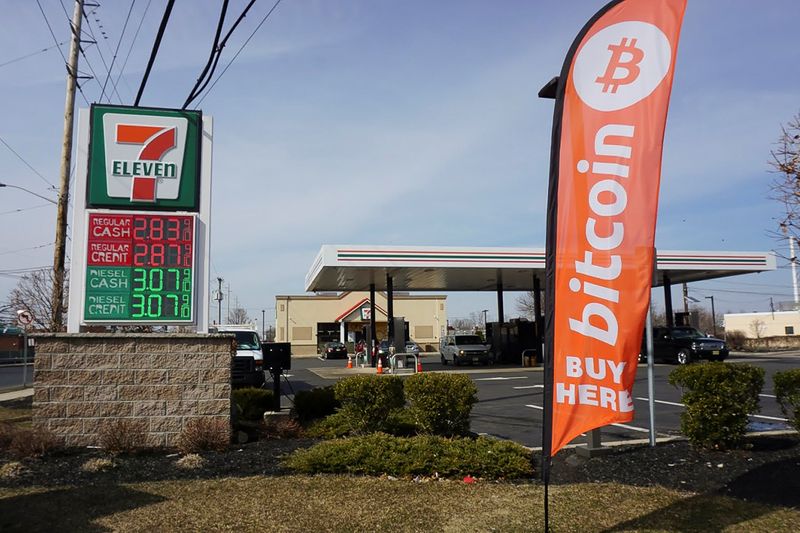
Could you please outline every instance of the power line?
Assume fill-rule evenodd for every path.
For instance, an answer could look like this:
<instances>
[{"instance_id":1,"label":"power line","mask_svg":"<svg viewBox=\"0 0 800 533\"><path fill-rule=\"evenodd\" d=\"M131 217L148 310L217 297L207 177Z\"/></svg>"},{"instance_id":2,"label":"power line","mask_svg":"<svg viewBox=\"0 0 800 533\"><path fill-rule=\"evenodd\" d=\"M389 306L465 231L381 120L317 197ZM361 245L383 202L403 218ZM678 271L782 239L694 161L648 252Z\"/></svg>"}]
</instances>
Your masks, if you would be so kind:
<instances>
[{"instance_id":1,"label":"power line","mask_svg":"<svg viewBox=\"0 0 800 533\"><path fill-rule=\"evenodd\" d=\"M156 37L146 69L137 94L134 105L138 107L143 92L150 74L154 62L160 47L161 41L171 14L172 9L174 5L175 0L168 0L168 2Z\"/></svg>"},{"instance_id":2,"label":"power line","mask_svg":"<svg viewBox=\"0 0 800 533\"><path fill-rule=\"evenodd\" d=\"M270 16L280 3L282 0L277 0L261 21L233 57L213 83L209 89L197 103L194 107L196 110L203 101L213 89L217 83L236 59L257 32Z\"/></svg>"},{"instance_id":3,"label":"power line","mask_svg":"<svg viewBox=\"0 0 800 533\"><path fill-rule=\"evenodd\" d=\"M35 206L24 208L20 208L12 210L1 212L0 211L0 215L12 214L31 210L38 209L44 207L48 207L52 205L53 204L40 204Z\"/></svg>"},{"instance_id":4,"label":"power line","mask_svg":"<svg viewBox=\"0 0 800 533\"><path fill-rule=\"evenodd\" d=\"M214 39L209 57L205 66L196 81L181 109L185 109L197 95L195 93L202 82L208 73L209 69L213 62L216 66L215 57L218 58L221 53L221 48L219 48L220 38L221 33L228 7L228 0L223 0L222 6ZM209 76L213 75L213 70L212 72Z\"/></svg>"},{"instance_id":5,"label":"power line","mask_svg":"<svg viewBox=\"0 0 800 533\"><path fill-rule=\"evenodd\" d=\"M90 43L96 45L98 54L104 67L110 76L110 70L106 62L91 26L91 22L84 9L82 13L83 18L86 19L86 26L92 38ZM59 0L60 3L65 15L70 22L70 26L72 27L70 15L68 13L64 5L63 0ZM91 66L89 65L91 71L99 86L102 88L98 77ZM83 47L79 47L81 53L88 64L89 62L84 50ZM121 98L116 90L116 87L112 84L114 91L121 103ZM104 96L104 91L103 91L98 101L101 102ZM81 41L80 36L79 37L79 41ZM109 97L109 103L110 101L110 95Z\"/></svg>"},{"instance_id":6,"label":"power line","mask_svg":"<svg viewBox=\"0 0 800 533\"><path fill-rule=\"evenodd\" d=\"M39 54L44 53L54 48L58 47L63 46L64 42L59 42L54 45L16 58L8 61L4 63L0 63L0 68L16 62L35 56Z\"/></svg>"},{"instance_id":7,"label":"power line","mask_svg":"<svg viewBox=\"0 0 800 533\"><path fill-rule=\"evenodd\" d=\"M200 86L200 77L181 109L184 109L205 89L215 72L222 53L229 39L239 25L244 19L256 0L251 0L233 24L225 36L213 50L212 48L212 54L201 77L205 76L204 82ZM207 76L205 75L211 62L213 57L213 65Z\"/></svg>"},{"instance_id":8,"label":"power line","mask_svg":"<svg viewBox=\"0 0 800 533\"><path fill-rule=\"evenodd\" d=\"M64 62L66 68L69 75L75 78L77 87L81 95L87 106L90 104L84 93L79 83L77 83L78 75L77 71L74 73L70 71L69 64L63 52L60 47L58 39L56 37L43 9L39 0L35 0L38 6L50 33L54 41L58 47L59 52Z\"/></svg>"},{"instance_id":9,"label":"power line","mask_svg":"<svg viewBox=\"0 0 800 533\"><path fill-rule=\"evenodd\" d=\"M28 251L48 247L52 246L56 243L52 242L35 246L13 250L9 250L1 252L0 251L0 255L5 255L24 251Z\"/></svg>"},{"instance_id":10,"label":"power line","mask_svg":"<svg viewBox=\"0 0 800 533\"><path fill-rule=\"evenodd\" d=\"M132 0L131 4L124 23L122 31L112 58L111 65L108 71L107 76L103 85L102 94L104 94L107 84L111 75L112 70L117 57L118 52L126 30L130 17L135 4L136 0ZM122 101L120 97L120 104ZM116 95L119 97L119 94Z\"/></svg>"},{"instance_id":11,"label":"power line","mask_svg":"<svg viewBox=\"0 0 800 533\"><path fill-rule=\"evenodd\" d=\"M29 163L0 136L0 141L4 145L19 159L32 171L46 183L50 186L51 189L56 189L55 185L46 178Z\"/></svg>"},{"instance_id":12,"label":"power line","mask_svg":"<svg viewBox=\"0 0 800 533\"><path fill-rule=\"evenodd\" d=\"M123 74L132 51L148 11L152 0L148 0L148 2L143 12L135 33L130 45L121 69L116 79L116 84L118 84L122 78ZM128 84L126 79L124 80L130 91L132 93L133 91Z\"/></svg>"}]
</instances>

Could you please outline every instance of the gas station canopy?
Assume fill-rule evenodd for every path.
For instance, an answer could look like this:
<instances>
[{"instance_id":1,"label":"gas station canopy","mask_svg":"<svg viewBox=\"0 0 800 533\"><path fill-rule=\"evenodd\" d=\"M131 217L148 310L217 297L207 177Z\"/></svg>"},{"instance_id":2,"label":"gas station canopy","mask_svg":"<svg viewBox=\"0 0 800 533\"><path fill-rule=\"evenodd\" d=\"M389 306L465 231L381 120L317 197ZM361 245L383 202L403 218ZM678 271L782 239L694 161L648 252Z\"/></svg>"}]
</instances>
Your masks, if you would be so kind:
<instances>
[{"instance_id":1,"label":"gas station canopy","mask_svg":"<svg viewBox=\"0 0 800 533\"><path fill-rule=\"evenodd\" d=\"M335 291L360 291L369 289L373 283L376 290L387 290L387 275L393 279L393 291L531 291L536 276L543 285L545 270L545 248L478 248L409 246L323 245L306 277L306 292ZM653 286L691 282L744 274L776 270L776 258L773 252L695 251L657 250L657 274Z\"/></svg>"}]
</instances>

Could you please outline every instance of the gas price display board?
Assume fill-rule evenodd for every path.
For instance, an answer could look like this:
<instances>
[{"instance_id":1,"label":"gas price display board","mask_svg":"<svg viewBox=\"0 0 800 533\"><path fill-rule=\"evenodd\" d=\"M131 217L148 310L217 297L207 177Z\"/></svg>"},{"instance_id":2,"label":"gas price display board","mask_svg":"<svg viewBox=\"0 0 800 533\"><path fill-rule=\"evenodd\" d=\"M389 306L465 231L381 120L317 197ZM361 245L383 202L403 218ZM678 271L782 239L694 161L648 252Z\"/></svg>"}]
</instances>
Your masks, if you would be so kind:
<instances>
[{"instance_id":1,"label":"gas price display board","mask_svg":"<svg viewBox=\"0 0 800 533\"><path fill-rule=\"evenodd\" d=\"M129 213L88 211L84 316L84 322L143 323L191 323L193 319L193 293L195 237L195 215L154 213Z\"/></svg>"}]
</instances>

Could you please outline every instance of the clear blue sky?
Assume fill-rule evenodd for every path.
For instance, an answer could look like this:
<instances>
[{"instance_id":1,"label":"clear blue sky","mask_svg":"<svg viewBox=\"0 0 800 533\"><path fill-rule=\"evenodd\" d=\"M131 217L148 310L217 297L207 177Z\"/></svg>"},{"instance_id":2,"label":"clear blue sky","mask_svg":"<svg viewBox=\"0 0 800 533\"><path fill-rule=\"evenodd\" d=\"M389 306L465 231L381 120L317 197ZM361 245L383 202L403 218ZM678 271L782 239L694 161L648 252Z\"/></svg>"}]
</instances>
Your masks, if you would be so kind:
<instances>
[{"instance_id":1,"label":"clear blue sky","mask_svg":"<svg viewBox=\"0 0 800 533\"><path fill-rule=\"evenodd\" d=\"M558 72L568 47L586 20L603 5L604 1L504 1L284 0L200 105L215 121L212 221L212 276L222 276L253 318L266 308L269 322L276 294L302 294L305 275L321 244L354 244L480 246L543 246L552 101L537 99L537 89ZM767 251L787 255L786 245L770 237L782 209L768 198L771 175L768 161L782 124L800 111L800 55L796 34L800 5L796 1L690 0L683 26L666 134L656 245L662 249ZM65 85L63 61L56 48L0 67L0 136L49 182L58 183ZM208 56L221 2L178 0L141 104L179 108ZM10 270L52 265L55 208L30 194L0 188L0 298L17 283ZM776 302L791 299L791 277L783 259L777 272L690 285L694 297L715 296L718 312L768 310L771 295ZM126 0L105 0L88 21L100 45L87 46L80 73L95 72L100 81L82 80L87 100L99 101L106 71L98 51L110 65L130 3ZM35 1L4 1L0 64L55 44ZM152 0L117 88L123 104L132 104L166 1ZM54 197L46 182L0 144L0 181ZM219 73L273 4L272 0L259 0L224 52ZM449 315L458 318L495 305L495 294L453 294L449 299ZM39 0L58 40L66 42L70 33L60 0ZM111 75L116 80L148 0L137 0ZM246 0L231 0L230 19L242 9ZM505 308L510 316L516 295L507 294Z\"/></svg>"}]
</instances>

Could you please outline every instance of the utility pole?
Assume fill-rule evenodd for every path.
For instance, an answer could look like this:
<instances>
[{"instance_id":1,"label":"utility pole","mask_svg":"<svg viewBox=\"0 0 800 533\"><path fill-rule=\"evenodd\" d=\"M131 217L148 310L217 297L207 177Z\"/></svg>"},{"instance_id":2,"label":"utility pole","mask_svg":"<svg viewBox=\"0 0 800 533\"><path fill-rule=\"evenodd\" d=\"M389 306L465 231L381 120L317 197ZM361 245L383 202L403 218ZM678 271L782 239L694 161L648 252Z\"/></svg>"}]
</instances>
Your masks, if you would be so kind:
<instances>
[{"instance_id":1,"label":"utility pole","mask_svg":"<svg viewBox=\"0 0 800 533\"><path fill-rule=\"evenodd\" d=\"M684 311L688 316L689 308L688 304L689 302L688 289L688 285L687 283L683 283L683 293Z\"/></svg>"},{"instance_id":2,"label":"utility pole","mask_svg":"<svg viewBox=\"0 0 800 533\"><path fill-rule=\"evenodd\" d=\"M713 295L712 296L708 296L704 297L711 300L712 318L712 322L713 334L715 338L717 334L716 329L716 319L714 303L714 297Z\"/></svg>"},{"instance_id":3,"label":"utility pole","mask_svg":"<svg viewBox=\"0 0 800 533\"><path fill-rule=\"evenodd\" d=\"M265 312L265 309L262 309L262 340L265 340L266 334Z\"/></svg>"},{"instance_id":4,"label":"utility pole","mask_svg":"<svg viewBox=\"0 0 800 533\"><path fill-rule=\"evenodd\" d=\"M67 80L62 151L60 170L60 188L58 200L54 254L54 272L51 315L52 329L59 332L63 325L63 292L65 272L65 254L69 192L69 179L73 138L73 123L75 94L78 72L78 56L80 45L83 0L76 0L71 24L72 34L70 49L69 63L67 67Z\"/></svg>"},{"instance_id":5,"label":"utility pole","mask_svg":"<svg viewBox=\"0 0 800 533\"><path fill-rule=\"evenodd\" d=\"M222 324L221 319L221 305L223 297L222 289L223 277L217 277L218 285L218 289L217 294L214 296L218 303L218 322L217 320L218 325Z\"/></svg>"},{"instance_id":6,"label":"utility pole","mask_svg":"<svg viewBox=\"0 0 800 533\"><path fill-rule=\"evenodd\" d=\"M230 314L230 283L228 283L227 286L227 312L226 323L229 324L231 319Z\"/></svg>"}]
</instances>

